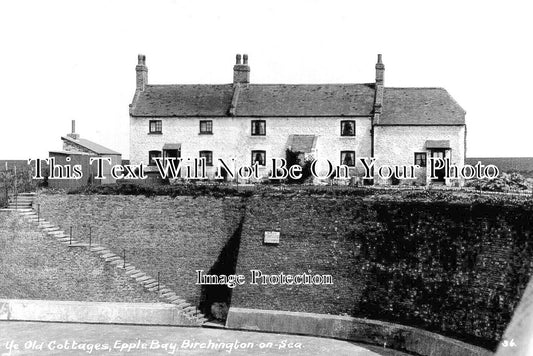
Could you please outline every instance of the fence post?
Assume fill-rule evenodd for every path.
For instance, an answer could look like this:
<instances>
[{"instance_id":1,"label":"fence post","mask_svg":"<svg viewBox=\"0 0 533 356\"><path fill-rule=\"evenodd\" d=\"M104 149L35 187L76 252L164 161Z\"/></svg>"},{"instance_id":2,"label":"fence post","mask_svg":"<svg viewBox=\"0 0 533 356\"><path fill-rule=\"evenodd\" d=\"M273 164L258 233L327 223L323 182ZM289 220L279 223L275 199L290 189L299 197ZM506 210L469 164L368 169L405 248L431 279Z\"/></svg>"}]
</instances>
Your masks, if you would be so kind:
<instances>
[{"instance_id":1,"label":"fence post","mask_svg":"<svg viewBox=\"0 0 533 356\"><path fill-rule=\"evenodd\" d=\"M160 288L160 273L158 270L157 275L157 290L159 294Z\"/></svg>"},{"instance_id":2,"label":"fence post","mask_svg":"<svg viewBox=\"0 0 533 356\"><path fill-rule=\"evenodd\" d=\"M38 212L38 226L40 223L40 204L37 204Z\"/></svg>"},{"instance_id":3,"label":"fence post","mask_svg":"<svg viewBox=\"0 0 533 356\"><path fill-rule=\"evenodd\" d=\"M72 243L72 226L70 226L70 238L69 245L73 244Z\"/></svg>"},{"instance_id":4,"label":"fence post","mask_svg":"<svg viewBox=\"0 0 533 356\"><path fill-rule=\"evenodd\" d=\"M89 247L91 247L92 239L92 228L93 227L89 226Z\"/></svg>"},{"instance_id":5,"label":"fence post","mask_svg":"<svg viewBox=\"0 0 533 356\"><path fill-rule=\"evenodd\" d=\"M124 248L123 251L123 260L124 262L123 265L124 270L126 266L125 267L126 261L126 253Z\"/></svg>"}]
</instances>

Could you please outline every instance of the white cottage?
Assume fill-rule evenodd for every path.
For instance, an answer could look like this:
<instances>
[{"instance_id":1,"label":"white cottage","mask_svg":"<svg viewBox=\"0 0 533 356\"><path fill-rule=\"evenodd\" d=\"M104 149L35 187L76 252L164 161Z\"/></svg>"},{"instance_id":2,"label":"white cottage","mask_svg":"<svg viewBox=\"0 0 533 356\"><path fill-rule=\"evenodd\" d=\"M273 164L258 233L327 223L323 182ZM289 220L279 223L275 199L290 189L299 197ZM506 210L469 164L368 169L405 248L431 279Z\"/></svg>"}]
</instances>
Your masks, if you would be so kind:
<instances>
[{"instance_id":1,"label":"white cottage","mask_svg":"<svg viewBox=\"0 0 533 356\"><path fill-rule=\"evenodd\" d=\"M232 84L160 85L148 84L145 56L139 55L137 68L137 86L130 108L130 160L132 164L146 163L155 170L154 157L180 157L184 159L206 158L208 177L214 177L219 160L229 161L234 158L238 167L258 163L260 176L266 176L272 172L272 158L285 158L287 149L321 161L329 160L333 164L350 166L350 175L360 177L364 171L359 157L376 157L376 165L417 165L416 174L418 183L454 184L453 180L443 179L442 170L438 170L435 179L427 176L429 157L447 157L452 164L463 166L466 152L466 135L465 112L444 88L384 88L384 67L380 54L375 68L377 77L374 83L354 84L251 84L247 55L237 55ZM389 183L394 180L376 179L376 184ZM414 180L400 180L410 185Z\"/></svg>"}]
</instances>

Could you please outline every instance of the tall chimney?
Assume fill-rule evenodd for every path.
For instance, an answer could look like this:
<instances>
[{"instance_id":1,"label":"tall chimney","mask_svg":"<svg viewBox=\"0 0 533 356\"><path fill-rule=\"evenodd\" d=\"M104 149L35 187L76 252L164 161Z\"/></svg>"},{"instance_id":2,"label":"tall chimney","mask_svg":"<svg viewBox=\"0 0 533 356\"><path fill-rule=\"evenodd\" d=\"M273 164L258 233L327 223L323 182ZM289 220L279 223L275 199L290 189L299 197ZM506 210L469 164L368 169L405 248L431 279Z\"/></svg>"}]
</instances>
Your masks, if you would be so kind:
<instances>
[{"instance_id":1,"label":"tall chimney","mask_svg":"<svg viewBox=\"0 0 533 356\"><path fill-rule=\"evenodd\" d=\"M146 56L139 53L138 58L138 63L136 67L136 90L141 91L143 91L148 83L148 69L145 62L146 62Z\"/></svg>"},{"instance_id":2,"label":"tall chimney","mask_svg":"<svg viewBox=\"0 0 533 356\"><path fill-rule=\"evenodd\" d=\"M383 63L382 62L382 54L378 54L378 57L377 62L375 66L376 72L376 83L381 83L379 84L384 85L384 73L385 67Z\"/></svg>"},{"instance_id":3,"label":"tall chimney","mask_svg":"<svg viewBox=\"0 0 533 356\"><path fill-rule=\"evenodd\" d=\"M384 73L385 67L382 61L382 55L378 54L377 62L375 66L376 73L375 86L375 93L374 112L376 116L376 123L379 123L379 118L382 111L383 104L384 86Z\"/></svg>"},{"instance_id":4,"label":"tall chimney","mask_svg":"<svg viewBox=\"0 0 533 356\"><path fill-rule=\"evenodd\" d=\"M243 61L241 65L241 55L237 53L236 58L236 63L233 68L234 69L233 84L248 84L250 76L250 68L248 64L248 55L246 54L242 55Z\"/></svg>"},{"instance_id":5,"label":"tall chimney","mask_svg":"<svg viewBox=\"0 0 533 356\"><path fill-rule=\"evenodd\" d=\"M69 137L73 139L79 139L80 135L75 133L75 120L72 120L71 123L71 133L66 136Z\"/></svg>"}]
</instances>

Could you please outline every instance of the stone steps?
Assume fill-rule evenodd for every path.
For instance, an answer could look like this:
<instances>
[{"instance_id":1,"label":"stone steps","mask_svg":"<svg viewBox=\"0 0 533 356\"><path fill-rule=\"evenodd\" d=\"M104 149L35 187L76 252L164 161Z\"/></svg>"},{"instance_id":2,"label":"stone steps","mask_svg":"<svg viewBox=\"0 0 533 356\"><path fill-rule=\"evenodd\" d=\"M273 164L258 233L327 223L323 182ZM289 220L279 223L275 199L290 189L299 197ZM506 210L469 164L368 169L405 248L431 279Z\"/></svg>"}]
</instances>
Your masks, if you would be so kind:
<instances>
[{"instance_id":1,"label":"stone steps","mask_svg":"<svg viewBox=\"0 0 533 356\"><path fill-rule=\"evenodd\" d=\"M86 248L88 252L95 254L111 265L124 271L125 275L130 277L136 281L141 286L151 292L158 293L159 297L171 304L175 305L186 318L200 325L204 324L207 320L203 314L199 312L197 308L189 303L163 284L158 283L156 279L145 273L128 262L125 262L122 257L114 253L103 246L95 243L90 246L86 242L82 242L72 238L57 226L49 222L37 215L36 211L31 208L33 200L33 195L28 195L27 201L20 201L16 204L10 204L11 208L6 210L17 211L20 216L24 218L30 223L35 224L43 233L70 248Z\"/></svg>"}]
</instances>

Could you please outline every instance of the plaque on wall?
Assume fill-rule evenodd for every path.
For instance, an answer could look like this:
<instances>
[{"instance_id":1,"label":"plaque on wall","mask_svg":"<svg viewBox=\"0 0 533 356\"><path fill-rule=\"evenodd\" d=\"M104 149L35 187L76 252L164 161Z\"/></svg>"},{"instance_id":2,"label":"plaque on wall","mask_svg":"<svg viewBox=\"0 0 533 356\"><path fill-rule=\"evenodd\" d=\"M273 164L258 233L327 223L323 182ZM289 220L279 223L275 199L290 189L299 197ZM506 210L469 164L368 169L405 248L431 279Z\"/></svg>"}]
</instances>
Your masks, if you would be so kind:
<instances>
[{"instance_id":1,"label":"plaque on wall","mask_svg":"<svg viewBox=\"0 0 533 356\"><path fill-rule=\"evenodd\" d=\"M278 231L265 231L264 240L264 244L279 244L280 232Z\"/></svg>"}]
</instances>

